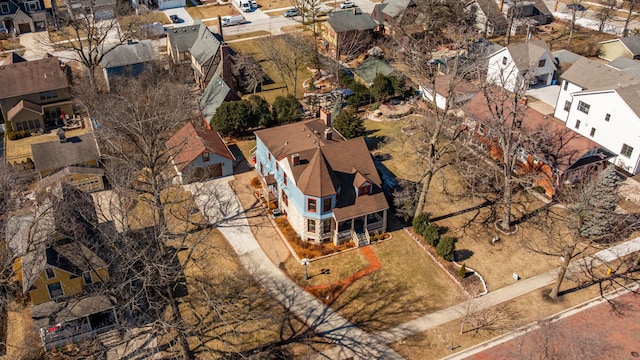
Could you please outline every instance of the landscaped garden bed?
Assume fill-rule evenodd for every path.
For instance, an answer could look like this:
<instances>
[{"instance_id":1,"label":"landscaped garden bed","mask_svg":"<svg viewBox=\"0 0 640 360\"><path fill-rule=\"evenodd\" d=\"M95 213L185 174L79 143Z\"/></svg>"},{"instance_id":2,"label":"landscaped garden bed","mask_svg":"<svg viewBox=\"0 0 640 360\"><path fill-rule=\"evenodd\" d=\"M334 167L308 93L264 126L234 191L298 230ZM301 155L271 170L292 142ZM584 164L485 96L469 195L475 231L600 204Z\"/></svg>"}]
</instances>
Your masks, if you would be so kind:
<instances>
[{"instance_id":1,"label":"landscaped garden bed","mask_svg":"<svg viewBox=\"0 0 640 360\"><path fill-rule=\"evenodd\" d=\"M275 221L279 229L298 256L300 258L306 258L311 259L332 254L355 247L353 243L349 242L336 246L331 242L323 244L316 244L302 240L291 226L285 216L276 218Z\"/></svg>"}]
</instances>

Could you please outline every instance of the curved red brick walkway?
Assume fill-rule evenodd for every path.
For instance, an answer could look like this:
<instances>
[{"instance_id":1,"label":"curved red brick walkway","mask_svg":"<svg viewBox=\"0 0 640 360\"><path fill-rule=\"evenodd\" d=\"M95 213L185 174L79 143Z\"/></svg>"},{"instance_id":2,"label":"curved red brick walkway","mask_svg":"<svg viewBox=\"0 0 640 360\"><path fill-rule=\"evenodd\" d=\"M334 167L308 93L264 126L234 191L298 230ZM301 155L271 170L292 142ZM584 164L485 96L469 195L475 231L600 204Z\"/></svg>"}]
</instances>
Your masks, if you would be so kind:
<instances>
[{"instance_id":1,"label":"curved red brick walkway","mask_svg":"<svg viewBox=\"0 0 640 360\"><path fill-rule=\"evenodd\" d=\"M304 289L311 292L332 288L336 289L331 299L334 300L347 288L356 281L373 272L382 268L382 263L373 251L371 246L360 247L360 250L369 263L369 266L343 279L330 283L306 287Z\"/></svg>"}]
</instances>

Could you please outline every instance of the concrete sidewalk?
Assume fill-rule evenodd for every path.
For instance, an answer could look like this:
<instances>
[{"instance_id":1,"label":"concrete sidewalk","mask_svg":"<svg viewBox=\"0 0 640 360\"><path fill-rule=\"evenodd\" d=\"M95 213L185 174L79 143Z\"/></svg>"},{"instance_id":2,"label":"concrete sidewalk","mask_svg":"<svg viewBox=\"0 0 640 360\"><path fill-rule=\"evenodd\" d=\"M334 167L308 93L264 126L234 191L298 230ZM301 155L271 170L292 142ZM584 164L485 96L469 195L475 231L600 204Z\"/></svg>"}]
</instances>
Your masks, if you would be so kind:
<instances>
[{"instance_id":1,"label":"concrete sidewalk","mask_svg":"<svg viewBox=\"0 0 640 360\"><path fill-rule=\"evenodd\" d=\"M501 288L481 297L472 299L450 307L410 321L385 331L379 332L374 336L378 343L390 344L411 336L418 334L463 317L467 312L478 312L503 303L553 283L560 268L556 268L530 278L523 279L512 285ZM640 237L639 237L606 249L602 250L584 259L574 261L567 272L567 277L578 272L587 264L591 266L596 266L636 252L640 251ZM335 348L323 352L321 356L332 359L340 359L339 349Z\"/></svg>"},{"instance_id":2,"label":"concrete sidewalk","mask_svg":"<svg viewBox=\"0 0 640 360\"><path fill-rule=\"evenodd\" d=\"M228 183L233 176L201 183L185 185L184 189L192 193L201 213L205 215L210 223L216 224L218 229L226 238L235 251L246 268L269 293L319 334L337 344L336 353L340 358L353 357L361 359L403 359L400 355L369 334L366 333L326 306L294 283L273 264L262 250L252 232L240 202Z\"/></svg>"}]
</instances>

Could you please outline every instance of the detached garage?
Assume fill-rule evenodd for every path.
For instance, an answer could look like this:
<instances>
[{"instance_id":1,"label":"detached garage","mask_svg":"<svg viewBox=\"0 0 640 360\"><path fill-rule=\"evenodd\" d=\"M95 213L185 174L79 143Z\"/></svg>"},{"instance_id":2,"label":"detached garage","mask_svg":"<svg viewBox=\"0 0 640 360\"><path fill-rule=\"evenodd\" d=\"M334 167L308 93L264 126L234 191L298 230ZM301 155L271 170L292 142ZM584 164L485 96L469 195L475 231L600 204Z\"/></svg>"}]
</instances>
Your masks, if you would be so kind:
<instances>
[{"instance_id":1,"label":"detached garage","mask_svg":"<svg viewBox=\"0 0 640 360\"><path fill-rule=\"evenodd\" d=\"M233 164L235 158L221 137L218 133L201 125L196 128L190 121L184 126L169 139L166 144L167 149L171 156L177 174L178 182L185 184L233 174Z\"/></svg>"}]
</instances>

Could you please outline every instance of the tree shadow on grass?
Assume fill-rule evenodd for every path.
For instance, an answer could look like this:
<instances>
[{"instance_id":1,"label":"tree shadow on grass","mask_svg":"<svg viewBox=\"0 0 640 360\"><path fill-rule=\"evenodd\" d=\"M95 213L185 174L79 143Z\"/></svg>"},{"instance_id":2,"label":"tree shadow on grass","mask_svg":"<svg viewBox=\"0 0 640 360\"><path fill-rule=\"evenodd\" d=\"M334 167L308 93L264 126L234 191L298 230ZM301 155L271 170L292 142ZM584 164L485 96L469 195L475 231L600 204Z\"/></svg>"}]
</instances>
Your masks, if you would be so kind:
<instances>
[{"instance_id":1,"label":"tree shadow on grass","mask_svg":"<svg viewBox=\"0 0 640 360\"><path fill-rule=\"evenodd\" d=\"M471 258L474 254L474 252L468 249L462 249L460 250L456 250L455 253L455 258L457 262L460 262L465 261Z\"/></svg>"}]
</instances>

